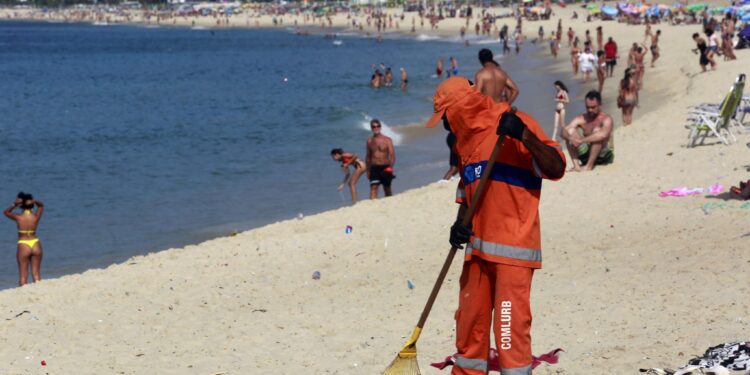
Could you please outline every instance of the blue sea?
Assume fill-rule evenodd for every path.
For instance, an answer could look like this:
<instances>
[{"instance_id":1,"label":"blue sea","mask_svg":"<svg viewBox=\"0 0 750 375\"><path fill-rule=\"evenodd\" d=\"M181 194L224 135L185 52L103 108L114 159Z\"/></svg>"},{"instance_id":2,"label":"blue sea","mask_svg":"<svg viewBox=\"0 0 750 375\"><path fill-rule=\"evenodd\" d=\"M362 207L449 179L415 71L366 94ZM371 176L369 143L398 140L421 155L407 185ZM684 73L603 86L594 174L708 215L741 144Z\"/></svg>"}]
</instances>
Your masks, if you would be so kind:
<instances>
[{"instance_id":1,"label":"blue sea","mask_svg":"<svg viewBox=\"0 0 750 375\"><path fill-rule=\"evenodd\" d=\"M364 156L370 118L379 118L397 143L395 194L439 179L448 168L443 129L424 130L420 126L432 112L431 95L439 81L434 75L436 58L458 57L462 75L471 77L479 67L476 55L481 46L499 51L499 44L477 39L468 47L457 40L387 35L383 43L357 35L340 34L336 42L321 35L300 36L288 29L262 30L203 30L25 22L1 22L0 31L0 201L9 206L19 191L30 192L47 205L38 231L44 250L42 276L48 278L123 261L132 256L198 242L285 219L349 205L349 193L335 190L343 175L328 153L337 146ZM520 55L499 60L521 87L519 107L537 116L544 125L551 128L555 74L547 71L550 59L529 42ZM0 231L0 289L16 285L16 225L7 220ZM396 79L401 66L409 72L409 88L404 92L397 87L375 90L368 87L372 63L393 67ZM360 197L368 196L366 177L359 182ZM576 85L570 85L572 99L578 95ZM578 103L569 107L574 113L583 109Z\"/></svg>"}]
</instances>

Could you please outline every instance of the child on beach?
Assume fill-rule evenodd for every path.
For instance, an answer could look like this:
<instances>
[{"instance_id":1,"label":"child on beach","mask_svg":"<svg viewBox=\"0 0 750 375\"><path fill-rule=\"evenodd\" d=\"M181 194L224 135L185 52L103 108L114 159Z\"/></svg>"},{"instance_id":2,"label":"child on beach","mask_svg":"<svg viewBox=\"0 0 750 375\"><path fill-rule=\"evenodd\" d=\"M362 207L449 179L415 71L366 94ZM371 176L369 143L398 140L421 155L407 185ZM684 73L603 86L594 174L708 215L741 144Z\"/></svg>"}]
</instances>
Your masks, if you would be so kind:
<instances>
[{"instance_id":1,"label":"child on beach","mask_svg":"<svg viewBox=\"0 0 750 375\"><path fill-rule=\"evenodd\" d=\"M335 148L331 150L331 158L335 161L341 162L342 172L346 175L342 181L338 186L339 191L343 190L344 186L348 184L351 193L352 203L356 203L358 199L356 188L356 184L363 173L367 170L365 162L359 160L356 154L345 152L340 148ZM350 173L350 166L354 167L354 172Z\"/></svg>"},{"instance_id":2,"label":"child on beach","mask_svg":"<svg viewBox=\"0 0 750 375\"><path fill-rule=\"evenodd\" d=\"M13 204L4 210L4 214L10 219L16 222L18 234L17 249L17 260L19 272L19 286L24 286L27 282L30 267L34 283L41 281L40 270L42 258L42 247L36 234L36 230L40 219L44 210L44 205L41 201L35 200L31 194L20 192ZM22 209L22 214L17 214L12 212L19 207ZM37 207L36 212L32 212L35 205Z\"/></svg>"}]
</instances>

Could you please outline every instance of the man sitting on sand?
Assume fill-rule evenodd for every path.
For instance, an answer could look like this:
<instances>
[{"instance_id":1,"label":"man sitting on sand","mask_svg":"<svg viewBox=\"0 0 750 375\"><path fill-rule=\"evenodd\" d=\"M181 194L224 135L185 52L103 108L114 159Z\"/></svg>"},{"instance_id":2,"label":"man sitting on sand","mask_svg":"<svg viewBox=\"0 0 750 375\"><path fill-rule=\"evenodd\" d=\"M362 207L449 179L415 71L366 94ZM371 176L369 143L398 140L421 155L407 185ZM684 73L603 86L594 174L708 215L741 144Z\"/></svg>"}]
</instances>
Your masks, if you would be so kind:
<instances>
[{"instance_id":1,"label":"man sitting on sand","mask_svg":"<svg viewBox=\"0 0 750 375\"><path fill-rule=\"evenodd\" d=\"M506 102L510 104L517 98L519 91L516 85L503 69L501 69L498 63L494 61L493 54L489 49L481 49L478 55L480 63L483 67L475 75L476 89L480 92L490 97L497 103Z\"/></svg>"},{"instance_id":2,"label":"man sitting on sand","mask_svg":"<svg viewBox=\"0 0 750 375\"><path fill-rule=\"evenodd\" d=\"M562 135L573 163L572 171L588 171L593 170L595 165L599 165L612 163L614 159L614 151L610 144L613 127L612 117L601 110L601 97L598 91L592 90L586 94L585 99L586 113L578 116L563 130ZM582 134L578 131L580 127ZM584 165L582 170L580 164Z\"/></svg>"}]
</instances>

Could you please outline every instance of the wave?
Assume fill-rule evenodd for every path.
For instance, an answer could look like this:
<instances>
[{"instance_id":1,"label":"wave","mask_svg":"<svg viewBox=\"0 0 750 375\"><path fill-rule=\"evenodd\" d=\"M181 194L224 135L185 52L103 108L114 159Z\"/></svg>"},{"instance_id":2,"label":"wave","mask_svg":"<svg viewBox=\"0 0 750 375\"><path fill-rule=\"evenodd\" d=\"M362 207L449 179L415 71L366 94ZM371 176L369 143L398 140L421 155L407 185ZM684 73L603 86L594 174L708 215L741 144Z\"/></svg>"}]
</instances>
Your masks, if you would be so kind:
<instances>
[{"instance_id":1,"label":"wave","mask_svg":"<svg viewBox=\"0 0 750 375\"><path fill-rule=\"evenodd\" d=\"M378 120L381 122L381 133L389 137L393 140L394 146L401 144L403 138L401 134L399 134L390 126L382 120ZM373 118L366 113L362 113L364 119L359 124L364 130L371 131L370 124Z\"/></svg>"}]
</instances>

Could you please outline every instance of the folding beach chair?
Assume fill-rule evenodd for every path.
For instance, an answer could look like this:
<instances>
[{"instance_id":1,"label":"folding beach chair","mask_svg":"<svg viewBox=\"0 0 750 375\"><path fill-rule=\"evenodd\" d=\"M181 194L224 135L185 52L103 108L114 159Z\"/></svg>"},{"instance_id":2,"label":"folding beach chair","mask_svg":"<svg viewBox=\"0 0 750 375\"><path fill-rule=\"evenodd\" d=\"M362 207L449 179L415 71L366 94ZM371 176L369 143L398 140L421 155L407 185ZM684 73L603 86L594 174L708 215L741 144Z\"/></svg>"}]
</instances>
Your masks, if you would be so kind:
<instances>
[{"instance_id":1,"label":"folding beach chair","mask_svg":"<svg viewBox=\"0 0 750 375\"><path fill-rule=\"evenodd\" d=\"M690 130L687 147L694 147L699 136L703 131L703 136L701 140L702 145L706 137L711 133L721 140L725 145L729 144L728 139L721 134L723 129L735 141L737 140L730 128L734 116L740 101L742 91L737 91L744 89L744 75L740 76L726 96L719 108L718 112L705 107L695 109L691 111L689 121L692 121L687 126Z\"/></svg>"},{"instance_id":2,"label":"folding beach chair","mask_svg":"<svg viewBox=\"0 0 750 375\"><path fill-rule=\"evenodd\" d=\"M741 132L745 131L744 121L745 117L750 111L750 95L743 95L746 78L745 74L739 74L731 89L735 96L734 100L738 100L737 105L731 117L729 124L735 127ZM699 113L707 112L716 114L718 116L724 102L723 102L719 104L703 103L696 106L688 107L691 109L688 121L701 122ZM729 97L727 96L725 100Z\"/></svg>"}]
</instances>

